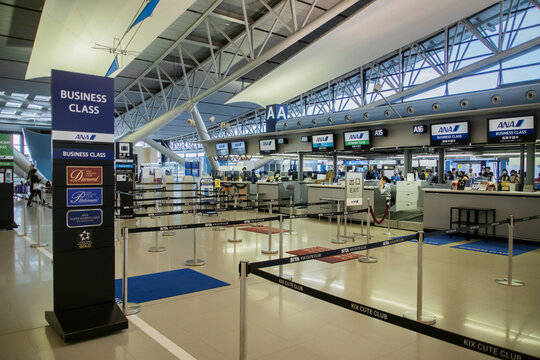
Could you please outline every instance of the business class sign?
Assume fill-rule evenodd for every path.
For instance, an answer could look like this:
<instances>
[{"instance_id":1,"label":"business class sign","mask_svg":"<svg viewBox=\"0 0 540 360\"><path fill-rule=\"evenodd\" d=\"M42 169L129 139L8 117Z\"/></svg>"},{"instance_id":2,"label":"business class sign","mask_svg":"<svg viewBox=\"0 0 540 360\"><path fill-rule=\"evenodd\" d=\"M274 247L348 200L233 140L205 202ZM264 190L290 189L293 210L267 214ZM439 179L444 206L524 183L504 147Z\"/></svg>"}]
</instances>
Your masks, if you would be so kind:
<instances>
[{"instance_id":1,"label":"business class sign","mask_svg":"<svg viewBox=\"0 0 540 360\"><path fill-rule=\"evenodd\" d=\"M532 142L536 141L535 116L522 116L520 117L492 119L488 119L488 143L505 143L528 142Z\"/></svg>"}]
</instances>

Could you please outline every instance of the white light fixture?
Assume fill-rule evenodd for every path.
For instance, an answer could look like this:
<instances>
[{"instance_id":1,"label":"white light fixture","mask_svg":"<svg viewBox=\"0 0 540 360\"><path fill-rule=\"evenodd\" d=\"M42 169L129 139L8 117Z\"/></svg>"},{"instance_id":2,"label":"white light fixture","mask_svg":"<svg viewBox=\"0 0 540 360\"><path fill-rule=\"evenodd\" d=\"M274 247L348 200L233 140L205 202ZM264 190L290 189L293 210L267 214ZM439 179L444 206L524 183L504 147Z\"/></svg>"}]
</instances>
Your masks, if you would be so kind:
<instances>
[{"instance_id":1,"label":"white light fixture","mask_svg":"<svg viewBox=\"0 0 540 360\"><path fill-rule=\"evenodd\" d=\"M210 122L213 123L215 122L215 117L214 116L210 116L209 119Z\"/></svg>"}]
</instances>

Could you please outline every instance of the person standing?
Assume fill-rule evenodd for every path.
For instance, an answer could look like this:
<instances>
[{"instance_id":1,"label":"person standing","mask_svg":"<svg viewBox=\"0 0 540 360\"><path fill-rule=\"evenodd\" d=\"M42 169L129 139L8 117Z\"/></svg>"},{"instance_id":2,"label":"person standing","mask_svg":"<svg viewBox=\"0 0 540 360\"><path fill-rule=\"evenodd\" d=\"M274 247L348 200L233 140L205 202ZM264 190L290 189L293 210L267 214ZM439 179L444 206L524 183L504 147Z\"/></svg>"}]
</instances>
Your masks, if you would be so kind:
<instances>
[{"instance_id":1,"label":"person standing","mask_svg":"<svg viewBox=\"0 0 540 360\"><path fill-rule=\"evenodd\" d=\"M493 172L491 172L491 169L488 165L485 169L485 171L482 175L482 177L485 177L489 179L487 180L491 182L493 180L493 176L494 176Z\"/></svg>"},{"instance_id":2,"label":"person standing","mask_svg":"<svg viewBox=\"0 0 540 360\"><path fill-rule=\"evenodd\" d=\"M38 195L43 205L47 204L43 199L41 191L40 184L41 179L38 178L37 173L37 169L33 168L32 173L30 177L30 188L31 192L29 197L28 200L27 206L31 208L31 202L34 196Z\"/></svg>"},{"instance_id":3,"label":"person standing","mask_svg":"<svg viewBox=\"0 0 540 360\"><path fill-rule=\"evenodd\" d=\"M474 179L476 176L477 175L473 172L473 168L471 166L469 169L468 175L469 179Z\"/></svg>"},{"instance_id":4,"label":"person standing","mask_svg":"<svg viewBox=\"0 0 540 360\"><path fill-rule=\"evenodd\" d=\"M33 173L34 167L35 169L34 164L30 164L30 166L26 179L28 184L30 181L30 179Z\"/></svg>"}]
</instances>

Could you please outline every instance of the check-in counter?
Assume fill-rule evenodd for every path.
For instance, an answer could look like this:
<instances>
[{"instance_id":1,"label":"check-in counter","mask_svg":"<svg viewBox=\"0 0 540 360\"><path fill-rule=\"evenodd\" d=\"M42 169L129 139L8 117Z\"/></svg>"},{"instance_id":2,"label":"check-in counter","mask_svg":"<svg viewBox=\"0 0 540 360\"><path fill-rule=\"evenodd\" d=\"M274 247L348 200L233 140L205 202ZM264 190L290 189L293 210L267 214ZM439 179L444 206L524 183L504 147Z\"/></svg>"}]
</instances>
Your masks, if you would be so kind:
<instances>
[{"instance_id":1,"label":"check-in counter","mask_svg":"<svg viewBox=\"0 0 540 360\"><path fill-rule=\"evenodd\" d=\"M250 194L252 187L251 188L252 183L245 181L222 181L221 184L222 189L226 189L226 192L223 193L228 194L235 195L237 194L241 196Z\"/></svg>"},{"instance_id":2,"label":"check-in counter","mask_svg":"<svg viewBox=\"0 0 540 360\"><path fill-rule=\"evenodd\" d=\"M261 199L287 199L292 196L294 196L294 189L297 182L293 181L287 182L260 182L256 183L257 191Z\"/></svg>"},{"instance_id":3,"label":"check-in counter","mask_svg":"<svg viewBox=\"0 0 540 360\"><path fill-rule=\"evenodd\" d=\"M320 199L345 199L345 185L337 185L311 184L307 185L308 191L308 202L311 203L325 201ZM364 186L363 193L363 203L362 208L366 206L369 199L370 204L374 209L375 215L381 215L385 211L386 202L384 198L380 195L380 191L378 187ZM314 213L329 212L329 205L310 205L308 208L308 213ZM352 219L359 221L366 216L362 213L350 215Z\"/></svg>"},{"instance_id":4,"label":"check-in counter","mask_svg":"<svg viewBox=\"0 0 540 360\"><path fill-rule=\"evenodd\" d=\"M526 192L517 192L471 191L440 189L423 189L424 193L424 229L428 229L441 230L450 228L451 208L466 208L489 209L495 211L496 220L502 220L511 215L517 218L540 214L540 193ZM514 233L515 238L529 240L540 241L540 219L529 221L516 223ZM495 228L495 235L502 237L507 238L508 234L508 225L500 225Z\"/></svg>"}]
</instances>

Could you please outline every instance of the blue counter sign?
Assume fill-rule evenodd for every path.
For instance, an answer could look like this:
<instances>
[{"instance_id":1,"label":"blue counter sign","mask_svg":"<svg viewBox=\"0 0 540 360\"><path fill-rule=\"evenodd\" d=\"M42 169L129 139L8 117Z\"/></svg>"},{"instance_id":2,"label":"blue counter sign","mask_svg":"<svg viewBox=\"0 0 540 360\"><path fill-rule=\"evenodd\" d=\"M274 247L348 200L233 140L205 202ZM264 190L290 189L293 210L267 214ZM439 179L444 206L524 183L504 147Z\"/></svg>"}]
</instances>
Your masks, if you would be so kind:
<instances>
[{"instance_id":1,"label":"blue counter sign","mask_svg":"<svg viewBox=\"0 0 540 360\"><path fill-rule=\"evenodd\" d=\"M468 145L470 142L469 123L467 120L462 122L449 123L439 124L431 124L431 146L438 146L455 145L457 144Z\"/></svg>"},{"instance_id":2,"label":"blue counter sign","mask_svg":"<svg viewBox=\"0 0 540 360\"><path fill-rule=\"evenodd\" d=\"M532 142L536 141L536 135L535 120L534 116L523 116L520 117L492 119L488 119L488 143L504 143L527 142Z\"/></svg>"},{"instance_id":3,"label":"blue counter sign","mask_svg":"<svg viewBox=\"0 0 540 360\"><path fill-rule=\"evenodd\" d=\"M70 160L114 160L114 150L102 150L82 149L78 149L58 148L56 146L53 150L53 159Z\"/></svg>"},{"instance_id":4,"label":"blue counter sign","mask_svg":"<svg viewBox=\"0 0 540 360\"><path fill-rule=\"evenodd\" d=\"M89 209L87 210L69 210L66 215L66 224L68 228L93 227L97 226L101 226L103 222L103 213L101 209Z\"/></svg>"},{"instance_id":5,"label":"blue counter sign","mask_svg":"<svg viewBox=\"0 0 540 360\"><path fill-rule=\"evenodd\" d=\"M67 207L90 206L99 206L103 205L103 189L95 187L93 188L66 188L66 203Z\"/></svg>"}]
</instances>

